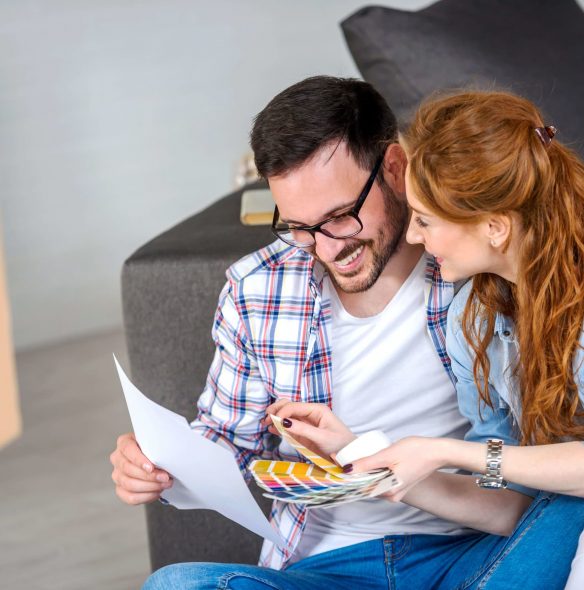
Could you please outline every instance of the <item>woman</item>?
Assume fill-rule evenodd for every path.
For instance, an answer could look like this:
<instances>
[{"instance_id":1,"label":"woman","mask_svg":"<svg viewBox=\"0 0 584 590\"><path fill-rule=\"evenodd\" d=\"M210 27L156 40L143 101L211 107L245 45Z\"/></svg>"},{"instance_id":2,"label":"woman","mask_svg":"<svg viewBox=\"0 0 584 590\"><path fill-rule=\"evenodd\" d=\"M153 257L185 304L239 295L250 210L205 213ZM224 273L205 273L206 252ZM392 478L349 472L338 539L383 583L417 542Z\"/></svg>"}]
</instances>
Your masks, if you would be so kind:
<instances>
[{"instance_id":1,"label":"woman","mask_svg":"<svg viewBox=\"0 0 584 590\"><path fill-rule=\"evenodd\" d=\"M431 100L422 106L402 141L409 160L405 186L412 215L406 239L411 243L421 243L440 262L443 279L454 282L473 277L456 295L448 314L447 347L455 375L461 412L469 418L474 440L492 437L505 441L514 431L522 446L488 445L501 469L480 479L481 486L503 488L506 481L533 489L584 498L584 336L584 166L577 156L554 138L555 128L545 125L540 114L531 102L504 92L468 92ZM403 484L389 499L412 501L424 486L417 485L440 468L453 467L472 472L485 472L485 445L457 440L406 437L373 456L355 462L346 469L358 471L390 466ZM290 429L327 453L337 451L353 437L326 407L276 403L270 411L290 420Z\"/></svg>"}]
</instances>

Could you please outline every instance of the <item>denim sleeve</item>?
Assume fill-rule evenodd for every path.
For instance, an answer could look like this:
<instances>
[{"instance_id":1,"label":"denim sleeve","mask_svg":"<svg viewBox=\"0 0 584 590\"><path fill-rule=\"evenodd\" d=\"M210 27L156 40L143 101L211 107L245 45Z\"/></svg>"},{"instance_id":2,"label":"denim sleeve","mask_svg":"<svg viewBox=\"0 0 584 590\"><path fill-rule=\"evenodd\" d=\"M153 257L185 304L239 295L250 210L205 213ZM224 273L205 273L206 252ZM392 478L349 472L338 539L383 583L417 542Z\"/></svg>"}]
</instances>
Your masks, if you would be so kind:
<instances>
[{"instance_id":1,"label":"denim sleeve","mask_svg":"<svg viewBox=\"0 0 584 590\"><path fill-rule=\"evenodd\" d=\"M576 384L578 385L579 395L581 403L584 407L584 329L583 329L580 336L579 347L576 351L575 355L573 368L576 380Z\"/></svg>"},{"instance_id":2,"label":"denim sleeve","mask_svg":"<svg viewBox=\"0 0 584 590\"><path fill-rule=\"evenodd\" d=\"M490 393L493 404L493 409L481 401L473 376L473 359L463 334L460 323L458 306L454 305L449 312L447 326L446 347L452 363L452 369L457 381L456 390L460 412L469 420L470 427L465 436L465 440L473 442L485 442L490 438L499 438L507 445L519 445L514 430L512 414L507 404L500 399L496 391L490 388ZM509 482L508 488L532 497L537 496L537 490Z\"/></svg>"}]
</instances>

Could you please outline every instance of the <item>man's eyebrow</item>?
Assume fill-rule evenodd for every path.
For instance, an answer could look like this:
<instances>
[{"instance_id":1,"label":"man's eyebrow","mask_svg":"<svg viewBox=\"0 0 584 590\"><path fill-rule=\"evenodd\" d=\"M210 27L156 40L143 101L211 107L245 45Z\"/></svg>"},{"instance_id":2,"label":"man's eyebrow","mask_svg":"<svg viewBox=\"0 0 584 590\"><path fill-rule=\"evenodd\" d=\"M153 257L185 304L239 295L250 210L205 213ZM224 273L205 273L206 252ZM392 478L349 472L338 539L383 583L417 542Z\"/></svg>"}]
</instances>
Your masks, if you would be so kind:
<instances>
[{"instance_id":1,"label":"man's eyebrow","mask_svg":"<svg viewBox=\"0 0 584 590\"><path fill-rule=\"evenodd\" d=\"M335 207L327 212L323 215L323 221L333 216L337 213L351 208L355 204L354 200L347 204ZM307 225L303 222L294 220L290 220L282 218L281 219L285 224Z\"/></svg>"}]
</instances>

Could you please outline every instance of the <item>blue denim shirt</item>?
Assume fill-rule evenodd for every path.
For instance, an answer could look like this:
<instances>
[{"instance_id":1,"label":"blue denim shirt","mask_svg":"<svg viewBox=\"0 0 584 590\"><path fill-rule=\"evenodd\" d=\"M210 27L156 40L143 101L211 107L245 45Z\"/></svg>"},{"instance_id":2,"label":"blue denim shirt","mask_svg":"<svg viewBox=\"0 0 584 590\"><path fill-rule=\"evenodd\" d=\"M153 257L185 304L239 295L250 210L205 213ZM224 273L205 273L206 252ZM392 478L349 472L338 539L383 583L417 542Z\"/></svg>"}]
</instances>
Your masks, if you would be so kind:
<instances>
[{"instance_id":1,"label":"blue denim shirt","mask_svg":"<svg viewBox=\"0 0 584 590\"><path fill-rule=\"evenodd\" d=\"M456 387L460 411L469 421L471 426L464 440L483 442L490 438L499 438L509 445L517 445L520 437L521 403L518 381L514 372L519 356L514 323L510 318L497 313L494 336L486 350L490 362L489 385L489 392L493 405L493 409L481 402L479 407L480 398L473 376L474 354L467 343L462 330L462 316L472 285L471 280L460 289L449 308L447 324L446 347L451 360L453 372L457 380ZM581 348L576 356L574 369L580 397L584 404L584 352ZM535 497L536 491L514 484L508 484L510 488ZM584 345L584 339L582 335L579 342Z\"/></svg>"}]
</instances>

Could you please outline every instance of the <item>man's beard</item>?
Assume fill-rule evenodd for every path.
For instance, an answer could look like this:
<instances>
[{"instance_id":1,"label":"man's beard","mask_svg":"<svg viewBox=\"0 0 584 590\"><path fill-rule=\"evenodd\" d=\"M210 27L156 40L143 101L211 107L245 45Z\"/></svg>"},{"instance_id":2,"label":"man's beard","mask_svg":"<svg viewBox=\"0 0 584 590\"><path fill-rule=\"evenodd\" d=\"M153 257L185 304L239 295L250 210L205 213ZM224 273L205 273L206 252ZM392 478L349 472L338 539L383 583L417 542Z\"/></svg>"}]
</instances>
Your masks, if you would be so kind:
<instances>
[{"instance_id":1,"label":"man's beard","mask_svg":"<svg viewBox=\"0 0 584 590\"><path fill-rule=\"evenodd\" d=\"M340 261L353 253L361 246L371 251L373 259L367 275L359 281L350 280L363 271L359 268L352 273L338 274L333 266L323 262L314 252L313 256L327 269L330 279L337 288L346 293L356 293L363 292L371 288L376 282L392 256L397 253L402 242L402 238L407 228L408 216L407 205L396 198L395 194L384 181L381 187L384 196L385 214L385 222L378 232L376 239L363 240L355 239L340 252L334 261Z\"/></svg>"}]
</instances>

